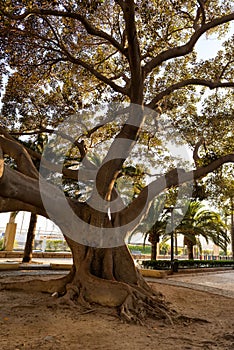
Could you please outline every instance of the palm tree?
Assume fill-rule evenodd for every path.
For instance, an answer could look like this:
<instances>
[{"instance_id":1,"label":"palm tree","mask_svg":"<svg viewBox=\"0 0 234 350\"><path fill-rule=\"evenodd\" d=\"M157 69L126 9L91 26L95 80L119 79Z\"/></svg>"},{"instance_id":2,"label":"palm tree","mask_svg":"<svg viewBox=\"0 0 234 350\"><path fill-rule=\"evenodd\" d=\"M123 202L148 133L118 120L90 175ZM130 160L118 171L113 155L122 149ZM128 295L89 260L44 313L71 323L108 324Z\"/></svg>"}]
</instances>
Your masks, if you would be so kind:
<instances>
[{"instance_id":1,"label":"palm tree","mask_svg":"<svg viewBox=\"0 0 234 350\"><path fill-rule=\"evenodd\" d=\"M147 217L135 230L131 235L129 239L138 232L143 233L144 237L144 245L147 238L151 244L151 260L156 260L157 256L157 245L160 241L160 237L165 235L167 223L167 217L168 213L163 213L164 201L164 196L163 196L157 200L153 201L150 207Z\"/></svg>"},{"instance_id":2,"label":"palm tree","mask_svg":"<svg viewBox=\"0 0 234 350\"><path fill-rule=\"evenodd\" d=\"M176 233L184 235L184 244L187 245L188 253L188 258L193 260L193 246L197 244L200 246L199 236L205 237L207 244L209 240L210 240L224 250L226 245L229 241L226 231L226 225L222 220L219 214L213 211L207 210L201 202L197 201L192 201L189 205L186 213L181 222L176 229Z\"/></svg>"},{"instance_id":3,"label":"palm tree","mask_svg":"<svg viewBox=\"0 0 234 350\"><path fill-rule=\"evenodd\" d=\"M148 239L151 244L151 260L156 260L157 256L157 244L158 244L160 240L160 236L161 236L165 233L166 225L167 224L166 220L157 220L151 228L145 233L145 239L144 237L145 241L148 236Z\"/></svg>"}]
</instances>

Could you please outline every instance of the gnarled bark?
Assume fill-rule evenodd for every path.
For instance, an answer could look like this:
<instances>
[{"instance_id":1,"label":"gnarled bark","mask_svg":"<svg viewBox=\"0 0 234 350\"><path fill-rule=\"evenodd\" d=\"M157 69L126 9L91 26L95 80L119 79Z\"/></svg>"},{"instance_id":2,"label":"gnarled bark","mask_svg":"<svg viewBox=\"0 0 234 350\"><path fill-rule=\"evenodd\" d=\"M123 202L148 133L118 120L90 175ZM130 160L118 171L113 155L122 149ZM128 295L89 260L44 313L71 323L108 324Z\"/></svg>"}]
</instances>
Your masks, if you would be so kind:
<instances>
[{"instance_id":1,"label":"gnarled bark","mask_svg":"<svg viewBox=\"0 0 234 350\"><path fill-rule=\"evenodd\" d=\"M145 318L149 316L166 319L167 321L171 322L172 313L164 302L160 293L156 294L144 280L142 276L136 267L127 247L123 246L110 249L95 248L83 246L67 238L67 241L72 251L73 257L73 268L69 275L61 279L49 281L34 281L23 283L16 282L14 283L0 284L0 289L12 289L12 288L47 292L59 295L59 302L74 306L80 304L90 309L94 303L111 308L117 308L119 317L127 322L142 323Z\"/></svg>"}]
</instances>

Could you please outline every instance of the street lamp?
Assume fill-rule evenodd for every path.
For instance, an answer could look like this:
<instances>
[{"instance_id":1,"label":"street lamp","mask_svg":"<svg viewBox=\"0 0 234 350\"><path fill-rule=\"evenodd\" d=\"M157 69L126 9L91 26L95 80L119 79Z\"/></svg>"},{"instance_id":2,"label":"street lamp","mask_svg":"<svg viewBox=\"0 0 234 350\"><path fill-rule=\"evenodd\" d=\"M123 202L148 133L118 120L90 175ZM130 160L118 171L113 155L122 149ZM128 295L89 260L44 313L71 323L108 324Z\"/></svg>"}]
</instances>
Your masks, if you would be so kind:
<instances>
[{"instance_id":1,"label":"street lamp","mask_svg":"<svg viewBox=\"0 0 234 350\"><path fill-rule=\"evenodd\" d=\"M166 212L170 212L171 216L171 269L175 272L179 271L178 270L178 263L175 263L174 258L174 235L175 231L174 224L174 209L181 209L184 207L178 206L171 206L169 207L165 207Z\"/></svg>"},{"instance_id":2,"label":"street lamp","mask_svg":"<svg viewBox=\"0 0 234 350\"><path fill-rule=\"evenodd\" d=\"M174 211L173 213L174 207L172 206L168 207L165 207L166 211L166 212L170 212L171 216L171 262L173 262L174 258Z\"/></svg>"}]
</instances>

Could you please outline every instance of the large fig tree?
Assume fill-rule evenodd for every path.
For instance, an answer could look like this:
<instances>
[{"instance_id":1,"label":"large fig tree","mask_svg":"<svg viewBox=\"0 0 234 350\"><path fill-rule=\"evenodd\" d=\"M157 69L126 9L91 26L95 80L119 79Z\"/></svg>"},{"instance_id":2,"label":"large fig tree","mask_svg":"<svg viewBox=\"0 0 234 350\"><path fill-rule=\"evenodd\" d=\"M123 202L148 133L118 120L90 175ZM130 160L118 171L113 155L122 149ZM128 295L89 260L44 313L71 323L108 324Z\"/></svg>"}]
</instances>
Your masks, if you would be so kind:
<instances>
[{"instance_id":1,"label":"large fig tree","mask_svg":"<svg viewBox=\"0 0 234 350\"><path fill-rule=\"evenodd\" d=\"M234 83L232 79L233 55L233 42L229 42L215 59L199 61L196 56L195 45L202 36L216 33L221 36L227 31L228 25L234 18L232 1L160 1L135 1L131 0L107 1L80 1L66 0L44 1L13 1L3 0L0 5L1 25L1 63L2 87L4 91L0 135L0 211L24 210L50 218L60 227L71 249L73 256L73 268L65 278L48 282L34 282L29 287L59 293L65 301L84 304L97 303L104 306L117 307L122 318L129 321L137 321L149 314L162 317L169 313L159 296L152 291L136 268L124 240L146 216L150 204L159 194L169 188L193 182L227 163L234 161L233 149L204 164L199 165L199 150L202 145L201 136L206 137L205 128L196 133L194 123L196 119L209 117L200 115L195 106L200 99L200 88L232 90ZM180 154L181 146L181 134L194 149L194 167L189 169L181 160L179 166L169 160L169 149L177 146ZM25 145L35 141L34 135L44 137L43 154ZM210 116L210 124L217 119L213 110ZM131 189L127 188L131 177L133 184ZM166 149L164 140L169 142Z\"/></svg>"}]
</instances>

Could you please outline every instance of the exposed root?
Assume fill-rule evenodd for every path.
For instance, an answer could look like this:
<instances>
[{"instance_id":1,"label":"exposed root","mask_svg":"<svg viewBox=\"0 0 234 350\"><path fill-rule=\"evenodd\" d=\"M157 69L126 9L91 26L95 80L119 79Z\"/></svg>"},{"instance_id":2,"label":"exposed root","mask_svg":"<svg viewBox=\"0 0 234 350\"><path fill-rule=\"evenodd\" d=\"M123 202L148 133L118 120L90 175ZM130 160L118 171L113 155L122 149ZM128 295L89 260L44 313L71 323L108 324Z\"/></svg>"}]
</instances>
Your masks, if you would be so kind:
<instances>
[{"instance_id":1,"label":"exposed root","mask_svg":"<svg viewBox=\"0 0 234 350\"><path fill-rule=\"evenodd\" d=\"M183 322L185 324L191 324L193 322L202 324L211 323L211 322L206 319L196 317L192 317L183 315L176 315L174 320L176 321Z\"/></svg>"},{"instance_id":2,"label":"exposed root","mask_svg":"<svg viewBox=\"0 0 234 350\"><path fill-rule=\"evenodd\" d=\"M5 282L1 282L0 285L0 290L20 290L28 292L38 292L53 293L57 292L59 294L64 294L66 291L66 286L69 281L71 281L74 275L74 271L72 269L69 274L60 278L53 279L47 280L33 280L25 281ZM23 276L22 279L24 278Z\"/></svg>"},{"instance_id":3,"label":"exposed root","mask_svg":"<svg viewBox=\"0 0 234 350\"><path fill-rule=\"evenodd\" d=\"M135 323L143 325L143 321L148 317L160 319L164 319L168 320L170 324L174 324L171 317L170 312L162 301L155 299L157 298L150 297L138 292L133 290L131 294L129 294L123 303L120 308L120 318L124 321L129 323Z\"/></svg>"},{"instance_id":4,"label":"exposed root","mask_svg":"<svg viewBox=\"0 0 234 350\"><path fill-rule=\"evenodd\" d=\"M90 312L98 305L101 307L108 307L111 313L114 310L118 312L119 318L125 322L144 325L145 320L149 317L156 319L163 319L173 325L173 319L175 314L171 311L160 295L155 295L148 285L146 289L144 284L130 284L99 278L89 273L79 274L73 272L62 278L50 280L34 280L23 282L0 283L0 289L20 289L26 291L37 291L48 292L58 297L57 303L65 307L80 309Z\"/></svg>"}]
</instances>

